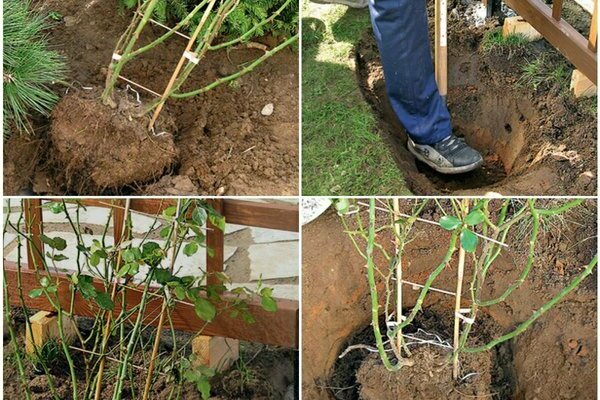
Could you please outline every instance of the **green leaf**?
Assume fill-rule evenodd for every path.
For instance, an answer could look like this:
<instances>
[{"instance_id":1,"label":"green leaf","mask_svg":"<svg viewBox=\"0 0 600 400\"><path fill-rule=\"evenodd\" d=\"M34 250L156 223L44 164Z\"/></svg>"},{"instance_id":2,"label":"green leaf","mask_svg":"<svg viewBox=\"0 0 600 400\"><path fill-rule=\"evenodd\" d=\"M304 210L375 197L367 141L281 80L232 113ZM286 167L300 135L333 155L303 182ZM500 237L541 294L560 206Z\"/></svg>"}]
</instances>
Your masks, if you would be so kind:
<instances>
[{"instance_id":1,"label":"green leaf","mask_svg":"<svg viewBox=\"0 0 600 400\"><path fill-rule=\"evenodd\" d=\"M214 305L207 300L201 297L198 297L195 302L195 310L198 317L205 321L209 322L213 320L216 315L216 309Z\"/></svg>"},{"instance_id":2,"label":"green leaf","mask_svg":"<svg viewBox=\"0 0 600 400\"><path fill-rule=\"evenodd\" d=\"M46 256L54 261L63 261L68 259L69 258L62 254L57 254L53 255L47 251Z\"/></svg>"},{"instance_id":3,"label":"green leaf","mask_svg":"<svg viewBox=\"0 0 600 400\"><path fill-rule=\"evenodd\" d=\"M188 257L193 255L196 253L197 253L199 247L197 243L193 242L190 242L184 246L183 253Z\"/></svg>"},{"instance_id":4,"label":"green leaf","mask_svg":"<svg viewBox=\"0 0 600 400\"><path fill-rule=\"evenodd\" d=\"M100 306L99 307L105 310L110 310L111 312L114 308L114 304L110 297L108 293L104 292L97 292L95 298L96 303Z\"/></svg>"},{"instance_id":5,"label":"green leaf","mask_svg":"<svg viewBox=\"0 0 600 400\"><path fill-rule=\"evenodd\" d=\"M268 295L261 295L261 304L264 310L268 311L269 312L276 312L277 310L277 303L274 298Z\"/></svg>"},{"instance_id":6,"label":"green leaf","mask_svg":"<svg viewBox=\"0 0 600 400\"><path fill-rule=\"evenodd\" d=\"M161 249L159 244L155 242L146 242L142 247L142 257L145 263L151 267L155 267L159 265L163 258L163 253Z\"/></svg>"},{"instance_id":7,"label":"green leaf","mask_svg":"<svg viewBox=\"0 0 600 400\"><path fill-rule=\"evenodd\" d=\"M474 210L465 217L464 221L466 225L473 226L477 225L483 222L485 219L483 212L480 210Z\"/></svg>"},{"instance_id":8,"label":"green leaf","mask_svg":"<svg viewBox=\"0 0 600 400\"><path fill-rule=\"evenodd\" d=\"M349 200L345 198L336 199L338 200L334 202L334 204L336 209L339 214L346 214L349 208Z\"/></svg>"},{"instance_id":9,"label":"green leaf","mask_svg":"<svg viewBox=\"0 0 600 400\"><path fill-rule=\"evenodd\" d=\"M55 249L60 251L64 250L67 246L67 245L66 241L62 238L58 237L56 237L53 239L54 243L54 247Z\"/></svg>"},{"instance_id":10,"label":"green leaf","mask_svg":"<svg viewBox=\"0 0 600 400\"><path fill-rule=\"evenodd\" d=\"M96 292L95 288L92 283L94 279L90 276L86 275L80 275L76 278L78 279L77 288L81 293L83 297L87 299L92 298L96 296Z\"/></svg>"},{"instance_id":11,"label":"green leaf","mask_svg":"<svg viewBox=\"0 0 600 400\"><path fill-rule=\"evenodd\" d=\"M160 230L159 234L161 238L165 239L168 238L169 235L172 229L171 225L166 227Z\"/></svg>"},{"instance_id":12,"label":"green leaf","mask_svg":"<svg viewBox=\"0 0 600 400\"><path fill-rule=\"evenodd\" d=\"M451 231L457 228L461 225L461 221L456 217L447 215L442 217L439 221L441 227L446 230Z\"/></svg>"},{"instance_id":13,"label":"green leaf","mask_svg":"<svg viewBox=\"0 0 600 400\"><path fill-rule=\"evenodd\" d=\"M174 290L175 296L176 296L178 300L185 300L186 296L185 290L184 287L180 286L176 286Z\"/></svg>"},{"instance_id":14,"label":"green leaf","mask_svg":"<svg viewBox=\"0 0 600 400\"><path fill-rule=\"evenodd\" d=\"M193 212L192 215L192 219L198 226L202 226L206 223L207 214L206 210L200 207L196 207Z\"/></svg>"},{"instance_id":15,"label":"green leaf","mask_svg":"<svg viewBox=\"0 0 600 400\"><path fill-rule=\"evenodd\" d=\"M222 216L217 214L210 214L209 217L210 222L220 230L224 232L226 224L225 217Z\"/></svg>"},{"instance_id":16,"label":"green leaf","mask_svg":"<svg viewBox=\"0 0 600 400\"><path fill-rule=\"evenodd\" d=\"M40 297L43 293L43 289L41 288L34 288L36 289L32 289L28 294L29 297L32 298L36 298Z\"/></svg>"},{"instance_id":17,"label":"green leaf","mask_svg":"<svg viewBox=\"0 0 600 400\"><path fill-rule=\"evenodd\" d=\"M62 213L65 209L64 204L61 202L51 202L44 205L54 214L58 214Z\"/></svg>"},{"instance_id":18,"label":"green leaf","mask_svg":"<svg viewBox=\"0 0 600 400\"><path fill-rule=\"evenodd\" d=\"M133 249L128 249L123 252L122 256L124 261L128 263L129 263L133 262L142 258L142 256L141 251L137 248L131 248Z\"/></svg>"},{"instance_id":19,"label":"green leaf","mask_svg":"<svg viewBox=\"0 0 600 400\"><path fill-rule=\"evenodd\" d=\"M173 277L169 269L163 268L156 268L154 271L154 277L158 283L162 284L163 285L167 284L172 278Z\"/></svg>"},{"instance_id":20,"label":"green leaf","mask_svg":"<svg viewBox=\"0 0 600 400\"><path fill-rule=\"evenodd\" d=\"M89 263L94 267L98 266L98 265L100 261L100 256L98 252L95 252L94 254L93 252L89 258Z\"/></svg>"},{"instance_id":21,"label":"green leaf","mask_svg":"<svg viewBox=\"0 0 600 400\"><path fill-rule=\"evenodd\" d=\"M198 380L197 384L197 388L199 392L200 392L203 399L204 400L208 400L210 397L210 392L211 388L209 380L205 378Z\"/></svg>"},{"instance_id":22,"label":"green leaf","mask_svg":"<svg viewBox=\"0 0 600 400\"><path fill-rule=\"evenodd\" d=\"M211 247L206 247L206 249L208 256L212 258L213 257L215 256L215 252L213 248Z\"/></svg>"},{"instance_id":23,"label":"green leaf","mask_svg":"<svg viewBox=\"0 0 600 400\"><path fill-rule=\"evenodd\" d=\"M177 207L175 206L170 206L163 211L163 215L168 217L172 217L176 215L177 209Z\"/></svg>"},{"instance_id":24,"label":"green leaf","mask_svg":"<svg viewBox=\"0 0 600 400\"><path fill-rule=\"evenodd\" d=\"M43 288L47 288L50 284L50 281L48 277L45 276L40 279L40 283Z\"/></svg>"},{"instance_id":25,"label":"green leaf","mask_svg":"<svg viewBox=\"0 0 600 400\"><path fill-rule=\"evenodd\" d=\"M471 253L475 251L477 247L478 242L478 238L473 232L468 229L464 229L461 233L460 238L461 244L464 250Z\"/></svg>"}]
</instances>

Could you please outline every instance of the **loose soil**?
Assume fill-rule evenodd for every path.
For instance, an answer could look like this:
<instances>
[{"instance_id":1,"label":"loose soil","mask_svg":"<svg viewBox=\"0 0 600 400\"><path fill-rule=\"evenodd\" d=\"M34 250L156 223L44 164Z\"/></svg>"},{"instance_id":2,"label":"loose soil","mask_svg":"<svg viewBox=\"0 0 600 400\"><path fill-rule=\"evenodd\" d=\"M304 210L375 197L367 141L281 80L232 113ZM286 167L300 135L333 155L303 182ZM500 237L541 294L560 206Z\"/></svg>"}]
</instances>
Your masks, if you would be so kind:
<instances>
[{"instance_id":1,"label":"loose soil","mask_svg":"<svg viewBox=\"0 0 600 400\"><path fill-rule=\"evenodd\" d=\"M242 342L240 349L240 359L242 363L233 365L227 370L216 375L211 381L211 400L231 400L238 399L269 400L273 399L292 400L295 371L293 351L258 344ZM3 393L5 398L21 399L25 397L19 379L14 358L14 350L5 330L4 345L4 363L3 368L4 386ZM72 388L67 361L59 348L56 356L50 360L48 365L58 393L62 400L72 399ZM26 362L26 371L33 400L51 400L52 396L49 392L47 379L40 367L36 370L31 362ZM150 397L156 399L167 399L174 383L168 382L165 376L160 376L154 382ZM124 385L123 400L140 398L139 392L144 386L146 373L139 373L135 379L135 395L132 394L131 383L128 379ZM23 312L15 309L11 314L17 330L20 345L24 348L25 325ZM82 373L78 377L81 396L84 389L84 361L81 352L71 351L77 370ZM193 384L184 384L181 399L200 400L200 395ZM173 348L171 333L166 331L161 340L160 352L170 353ZM101 396L103 400L112 398L113 384L108 378ZM176 337L179 348L187 344L191 337L189 333L177 332ZM78 322L81 330L90 329L93 323L91 319L80 318ZM116 363L107 360L105 370L109 373L116 371ZM131 361L137 365L143 365L143 360L138 350ZM151 354L151 347L145 356L147 361ZM151 337L146 334L147 343L152 343ZM162 363L157 363L159 369Z\"/></svg>"},{"instance_id":2,"label":"loose soil","mask_svg":"<svg viewBox=\"0 0 600 400\"><path fill-rule=\"evenodd\" d=\"M455 132L483 154L485 162L482 169L466 174L443 176L415 159L406 148L406 134L388 102L378 51L371 28L365 33L355 49L359 83L364 96L371 105L380 122L381 133L391 148L411 190L416 194L482 194L488 192L496 192L506 195L538 195L595 194L597 185L596 156L596 116L588 100L577 100L568 91L568 81L561 84L543 83L535 90L523 82L522 67L542 55L547 72L563 66L569 78L573 67L551 46L544 40L520 47L498 47L487 53L480 46L485 33L501 26L497 19L489 20L484 26L476 27L468 25L463 15L466 10L465 2L451 1L448 9L458 11L450 13L449 26L449 90L447 99ZM433 32L433 1L430 7L430 31Z\"/></svg>"},{"instance_id":3,"label":"loose soil","mask_svg":"<svg viewBox=\"0 0 600 400\"><path fill-rule=\"evenodd\" d=\"M229 85L223 85L205 94L186 100L168 101L164 113L173 119L175 124L164 137L141 137L143 124L124 138L113 136L115 145L109 152L107 138L115 122L113 116L121 111L92 106L89 92L96 94L103 88L107 67L116 42L127 26L132 13L120 11L116 1L90 1L83 6L80 1L37 0L33 5L45 12L55 11L63 17L51 28L48 35L51 46L65 55L70 69L68 80L73 86L65 97L65 87L56 87L56 92L63 98L50 119L35 116L33 123L36 133L35 138L13 136L4 147L4 192L15 195L24 191L40 194L186 194L271 195L293 195L298 193L298 49L286 49L249 74ZM186 40L174 35L166 42L132 62L125 69L122 75L161 94L185 48ZM183 89L185 91L201 87L235 71L263 54L262 50L242 46L228 51L211 52L195 70ZM140 45L146 44L165 32L160 27L148 25L141 36ZM88 108L98 108L88 112L86 121L77 110L68 109L75 102L84 103L88 101ZM152 160L164 147L160 142L174 140L175 154L165 153L157 160ZM77 146L83 142L85 146L76 163L66 154L76 154ZM262 116L261 109L270 102L275 106L271 116ZM277 44L277 39L266 37L257 40L271 48ZM137 102L137 95L131 89L119 97L128 97L129 102ZM93 156L84 148L91 148L100 142L105 143ZM119 145L143 143L138 149L122 150ZM140 101L145 104L154 98L142 91ZM50 134L50 128L62 126L62 134ZM139 160L122 164L125 156L133 156ZM88 168L100 170L108 166L101 174L84 168L83 158ZM83 138L77 138L84 126ZM126 84L118 87L125 92ZM101 121L97 132L94 125ZM72 150L65 154L66 146Z\"/></svg>"},{"instance_id":4,"label":"loose soil","mask_svg":"<svg viewBox=\"0 0 600 400\"><path fill-rule=\"evenodd\" d=\"M596 399L597 271L588 277L579 287L538 320L525 332L481 358L463 354L463 373L476 371L481 374L457 385L451 381L447 367L440 367L445 356L433 347L421 347L414 359L415 365L403 368L399 374L389 374L380 361L363 350L352 351L339 361L338 357L349 345L358 343L373 345L370 326L371 310L368 285L364 273L364 260L355 250L336 214L329 212L303 227L303 394L310 399L366 399L405 398L418 399L445 398L468 399L475 395L496 399ZM596 253L596 203L590 200L582 209L568 213L564 218L548 221L539 238L533 268L526 282L504 302L485 309L480 326L470 339L477 343L486 342L512 330L571 281ZM422 283L444 256L449 235L436 226L420 224L414 227L418 233L406 247L404 276L407 281ZM512 231L507 241L512 251L504 251L489 272L483 298L495 298L518 277L526 259L529 226ZM416 326L451 340L451 321L455 298L439 293L432 293L425 299L424 310ZM453 292L456 278L456 254L449 266L438 276L435 286ZM404 285L404 303L407 308L413 307L420 289ZM432 207L427 207L422 218L437 220L442 216ZM391 251L392 238L378 240ZM464 276L470 276L470 263L468 259ZM409 210L409 202L401 202L401 207ZM439 373L423 375L441 368ZM427 364L418 366L423 359ZM377 263L384 264L383 257Z\"/></svg>"}]
</instances>

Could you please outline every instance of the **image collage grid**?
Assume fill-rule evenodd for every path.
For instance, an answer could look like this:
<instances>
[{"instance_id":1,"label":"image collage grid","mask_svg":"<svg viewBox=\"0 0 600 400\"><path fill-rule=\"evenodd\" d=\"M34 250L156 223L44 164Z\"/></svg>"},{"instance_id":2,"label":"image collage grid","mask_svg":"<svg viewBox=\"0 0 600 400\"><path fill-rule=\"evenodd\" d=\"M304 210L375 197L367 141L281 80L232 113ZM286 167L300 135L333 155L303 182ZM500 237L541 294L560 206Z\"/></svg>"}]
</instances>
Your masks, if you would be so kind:
<instances>
[{"instance_id":1,"label":"image collage grid","mask_svg":"<svg viewBox=\"0 0 600 400\"><path fill-rule=\"evenodd\" d=\"M598 63L598 0L3 0L3 148L2 399L33 400L588 400L598 399Z\"/></svg>"}]
</instances>

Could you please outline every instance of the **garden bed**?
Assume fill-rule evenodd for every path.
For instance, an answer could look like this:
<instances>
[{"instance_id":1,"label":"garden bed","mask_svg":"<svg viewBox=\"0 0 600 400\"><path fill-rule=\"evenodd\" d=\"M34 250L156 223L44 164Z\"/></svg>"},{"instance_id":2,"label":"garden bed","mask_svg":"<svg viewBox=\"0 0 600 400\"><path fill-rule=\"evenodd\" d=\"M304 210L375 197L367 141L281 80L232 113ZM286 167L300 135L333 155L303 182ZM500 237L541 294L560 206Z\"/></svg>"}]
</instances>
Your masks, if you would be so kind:
<instances>
[{"instance_id":1,"label":"garden bed","mask_svg":"<svg viewBox=\"0 0 600 400\"><path fill-rule=\"evenodd\" d=\"M415 365L403 367L397 374L388 372L378 357L365 350L354 350L339 358L349 346L358 343L373 346L369 289L365 275L365 261L356 251L337 215L329 212L303 228L303 394L312 399L394 399L404 395L414 399L444 398L461 399L476 396L497 399L552 399L559 398L596 399L597 276L595 272L574 291L522 334L489 352L461 355L463 377L474 371L478 373L459 383L452 380L444 349L427 345L410 347L414 354L409 360ZM527 280L505 301L485 309L477 319L470 345L486 342L512 330L570 282L596 253L596 203L590 201L581 209L546 224L538 238L533 268ZM436 226L417 222L414 239L405 247L403 280L422 283L444 256L449 233ZM511 232L506 242L512 249L502 253L488 273L485 298L495 298L518 277L527 256L527 233L527 226ZM412 330L421 329L451 342L454 297L431 291ZM434 287L452 291L456 281L456 256L437 278ZM414 305L420 290L404 284L403 306L408 310ZM432 204L420 216L436 222L441 216ZM401 200L402 211L410 212L410 203ZM392 244L392 238L378 237L378 242ZM465 276L470 276L470 257L467 257ZM382 258L377 265L386 265Z\"/></svg>"},{"instance_id":2,"label":"garden bed","mask_svg":"<svg viewBox=\"0 0 600 400\"><path fill-rule=\"evenodd\" d=\"M168 161L155 163L158 168L148 168L143 162L123 164L118 161L132 153L117 149L114 129L97 128L91 114L84 120L79 110L61 103L50 119L36 118L33 122L36 133L35 137L12 136L4 147L4 189L6 194L18 194L23 191L41 194L171 194L290 195L298 193L298 50L290 48L280 52L250 74L194 98L167 102L164 114L174 121L174 126L165 131L173 138L175 150ZM39 0L33 5L46 13L52 12L59 19L48 32L51 46L66 56L70 72L67 81L71 86L67 95L64 85L54 87L61 96L73 98L80 102L103 87L109 62L117 41L128 25L131 13L118 10L117 1L91 1L84 4L77 1ZM174 35L166 42L127 65L122 75L161 94L185 48L186 40ZM184 90L199 87L238 70L239 66L262 55L262 50L242 45L230 51L223 50L209 53L186 83ZM81 137L86 138L77 168L65 160L75 158L64 150L65 146L76 147ZM164 33L163 28L148 24L141 37L141 46ZM137 95L121 81L118 95L129 103L137 104ZM134 179L124 184L122 179L111 179L114 174L103 166L112 164L114 170L125 169L125 175ZM101 119L112 120L124 114L120 103L116 110L106 109ZM138 139L148 145L165 139L148 134ZM272 49L278 42L274 37L256 39ZM105 175L98 186L93 169L103 167ZM261 110L268 104L274 104L272 115L262 115ZM140 90L142 104L154 99ZM152 151L144 152L135 158L153 158ZM53 133L57 125L62 125L62 136ZM102 142L95 155L89 149ZM71 138L63 135L71 129ZM116 155L106 150L112 146ZM142 127L146 124L132 119Z\"/></svg>"},{"instance_id":3,"label":"garden bed","mask_svg":"<svg viewBox=\"0 0 600 400\"><path fill-rule=\"evenodd\" d=\"M567 91L572 68L560 53L543 40L534 43L514 45L497 45L490 50L485 50L482 45L491 32L500 26L496 18L476 28L464 14L466 10L463 2L452 1L449 5L450 14L448 35L449 67L449 82L448 101L455 132L484 155L484 167L468 174L444 176L415 160L406 148L406 135L388 102L377 48L371 28L365 32L356 49L358 79L363 93L380 122L380 130L390 147L410 189L416 194L482 194L488 192L496 192L506 195L536 195L595 194L597 185L596 118L595 99L576 99ZM524 74L524 68L537 66L534 79L547 79L538 84ZM433 1L430 6L430 24L433 32ZM587 14L580 10L583 20Z\"/></svg>"}]
</instances>

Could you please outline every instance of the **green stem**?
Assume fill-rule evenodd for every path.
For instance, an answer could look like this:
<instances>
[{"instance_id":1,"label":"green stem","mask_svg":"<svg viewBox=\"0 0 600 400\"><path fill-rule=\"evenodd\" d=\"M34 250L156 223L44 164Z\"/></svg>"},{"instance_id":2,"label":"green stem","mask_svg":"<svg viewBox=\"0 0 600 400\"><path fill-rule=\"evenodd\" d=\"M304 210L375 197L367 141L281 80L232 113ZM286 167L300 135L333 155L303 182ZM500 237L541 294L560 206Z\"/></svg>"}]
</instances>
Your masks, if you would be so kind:
<instances>
[{"instance_id":1,"label":"green stem","mask_svg":"<svg viewBox=\"0 0 600 400\"><path fill-rule=\"evenodd\" d=\"M589 275L593 272L593 270L597 263L597 254L580 275L579 275L556 296L542 306L528 319L519 325L516 329L511 332L491 341L487 344L482 346L471 348L465 348L463 351L467 353L474 353L488 350L501 343L511 339L523 332L536 320L572 291Z\"/></svg>"}]
</instances>

